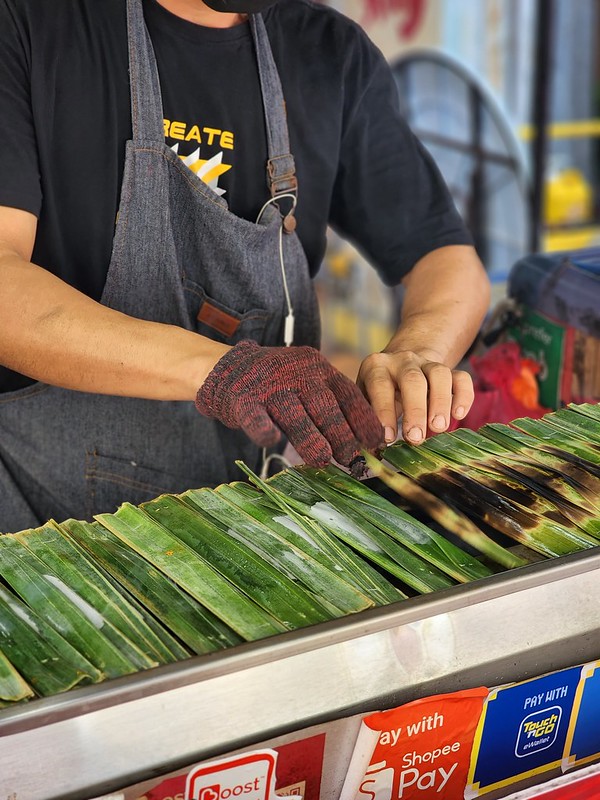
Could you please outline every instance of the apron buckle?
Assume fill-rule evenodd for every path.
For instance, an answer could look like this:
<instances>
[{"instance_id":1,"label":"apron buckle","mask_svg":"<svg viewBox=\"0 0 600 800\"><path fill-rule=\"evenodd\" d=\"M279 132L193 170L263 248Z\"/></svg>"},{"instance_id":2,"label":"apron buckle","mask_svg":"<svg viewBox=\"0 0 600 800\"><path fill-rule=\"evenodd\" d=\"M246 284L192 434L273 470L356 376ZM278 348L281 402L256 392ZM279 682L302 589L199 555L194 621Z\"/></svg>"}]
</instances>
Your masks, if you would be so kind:
<instances>
[{"instance_id":1,"label":"apron buckle","mask_svg":"<svg viewBox=\"0 0 600 800\"><path fill-rule=\"evenodd\" d=\"M268 160L267 165L268 180L272 197L276 197L280 194L297 191L298 183L295 172L295 165L293 157L290 155L285 156L278 156Z\"/></svg>"}]
</instances>

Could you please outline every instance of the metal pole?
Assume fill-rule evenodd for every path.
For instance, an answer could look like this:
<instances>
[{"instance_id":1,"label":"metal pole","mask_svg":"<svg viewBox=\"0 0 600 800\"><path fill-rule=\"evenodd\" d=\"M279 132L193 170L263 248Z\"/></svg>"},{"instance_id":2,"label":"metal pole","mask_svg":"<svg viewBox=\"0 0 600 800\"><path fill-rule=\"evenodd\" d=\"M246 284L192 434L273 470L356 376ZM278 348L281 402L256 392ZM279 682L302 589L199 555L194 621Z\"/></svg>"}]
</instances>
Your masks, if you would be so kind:
<instances>
[{"instance_id":1,"label":"metal pole","mask_svg":"<svg viewBox=\"0 0 600 800\"><path fill-rule=\"evenodd\" d=\"M547 128L550 118L552 79L552 52L555 16L555 0L537 0L536 21L535 62L532 120L534 131L532 147L532 159L531 234L530 249L533 253L539 250L543 225L544 189L548 144L548 133Z\"/></svg>"},{"instance_id":2,"label":"metal pole","mask_svg":"<svg viewBox=\"0 0 600 800\"><path fill-rule=\"evenodd\" d=\"M484 187L486 172L485 157L482 140L483 136L483 126L482 113L483 109L477 87L471 86L469 93L472 145L472 152L474 160L474 165L471 182L471 193L468 214L468 224L473 235L475 247L481 260L485 264L488 258L488 238L485 226L487 217L486 210L486 193Z\"/></svg>"}]
</instances>

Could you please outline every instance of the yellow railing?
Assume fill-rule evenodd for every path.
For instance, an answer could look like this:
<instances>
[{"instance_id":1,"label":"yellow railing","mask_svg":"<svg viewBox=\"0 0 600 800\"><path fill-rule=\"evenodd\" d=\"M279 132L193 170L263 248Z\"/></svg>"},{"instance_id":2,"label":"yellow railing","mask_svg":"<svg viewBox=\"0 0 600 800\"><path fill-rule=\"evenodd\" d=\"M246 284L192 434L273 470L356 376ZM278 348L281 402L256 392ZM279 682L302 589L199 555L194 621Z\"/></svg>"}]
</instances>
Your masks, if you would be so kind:
<instances>
[{"instance_id":1,"label":"yellow railing","mask_svg":"<svg viewBox=\"0 0 600 800\"><path fill-rule=\"evenodd\" d=\"M548 132L550 137L555 139L566 138L591 138L600 137L600 119L591 119L587 120L578 120L557 122L551 123L548 127ZM529 141L533 139L535 131L535 125L521 125L518 130L519 137L525 141Z\"/></svg>"}]
</instances>

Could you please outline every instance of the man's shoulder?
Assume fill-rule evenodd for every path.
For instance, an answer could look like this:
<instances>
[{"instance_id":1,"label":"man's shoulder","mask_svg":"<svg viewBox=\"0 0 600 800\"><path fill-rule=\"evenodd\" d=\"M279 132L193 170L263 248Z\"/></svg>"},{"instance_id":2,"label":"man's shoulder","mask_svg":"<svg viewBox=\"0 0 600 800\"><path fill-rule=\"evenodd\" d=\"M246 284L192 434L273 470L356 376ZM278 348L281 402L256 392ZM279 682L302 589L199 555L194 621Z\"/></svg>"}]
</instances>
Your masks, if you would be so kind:
<instances>
[{"instance_id":1,"label":"man's shoulder","mask_svg":"<svg viewBox=\"0 0 600 800\"><path fill-rule=\"evenodd\" d=\"M267 19L267 24L275 24L284 25L295 34L299 34L320 32L335 36L354 38L367 38L359 24L336 9L318 0L281 0L268 10Z\"/></svg>"},{"instance_id":2,"label":"man's shoulder","mask_svg":"<svg viewBox=\"0 0 600 800\"><path fill-rule=\"evenodd\" d=\"M303 54L304 59L310 59L314 54L322 62L328 59L336 63L347 62L359 52L374 48L368 37L359 24L336 9L318 0L280 0L267 11L266 22L268 28Z\"/></svg>"},{"instance_id":3,"label":"man's shoulder","mask_svg":"<svg viewBox=\"0 0 600 800\"><path fill-rule=\"evenodd\" d=\"M103 21L109 22L123 19L126 0L50 0L0 0L0 12L7 15L19 25L30 29L52 31L57 29L67 21L76 24L80 20L86 21L91 27Z\"/></svg>"},{"instance_id":4,"label":"man's shoulder","mask_svg":"<svg viewBox=\"0 0 600 800\"><path fill-rule=\"evenodd\" d=\"M32 12L42 15L50 15L66 13L73 15L83 14L103 14L108 11L125 7L126 0L53 0L49 2L45 0L0 0L0 5L18 14Z\"/></svg>"}]
</instances>

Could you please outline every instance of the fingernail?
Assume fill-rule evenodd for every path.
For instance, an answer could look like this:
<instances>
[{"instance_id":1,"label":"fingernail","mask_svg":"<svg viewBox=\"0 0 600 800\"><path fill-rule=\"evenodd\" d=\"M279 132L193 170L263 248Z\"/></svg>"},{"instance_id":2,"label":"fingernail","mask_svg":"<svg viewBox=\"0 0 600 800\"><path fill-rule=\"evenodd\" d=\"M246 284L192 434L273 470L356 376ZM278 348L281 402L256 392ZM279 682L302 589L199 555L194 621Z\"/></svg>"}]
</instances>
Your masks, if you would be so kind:
<instances>
[{"instance_id":1,"label":"fingernail","mask_svg":"<svg viewBox=\"0 0 600 800\"><path fill-rule=\"evenodd\" d=\"M423 438L423 434L422 430L418 427L413 427L408 431L407 435L407 439L412 442L416 443L420 442Z\"/></svg>"},{"instance_id":2,"label":"fingernail","mask_svg":"<svg viewBox=\"0 0 600 800\"><path fill-rule=\"evenodd\" d=\"M385 441L388 443L393 443L395 440L396 436L393 428L389 427L385 427Z\"/></svg>"},{"instance_id":3,"label":"fingernail","mask_svg":"<svg viewBox=\"0 0 600 800\"><path fill-rule=\"evenodd\" d=\"M433 419L431 423L431 427L440 430L444 430L446 426L446 421L444 415L436 415Z\"/></svg>"},{"instance_id":4,"label":"fingernail","mask_svg":"<svg viewBox=\"0 0 600 800\"><path fill-rule=\"evenodd\" d=\"M454 412L454 414L455 418L462 419L465 415L465 411L464 407L460 406L460 407L456 408Z\"/></svg>"}]
</instances>

